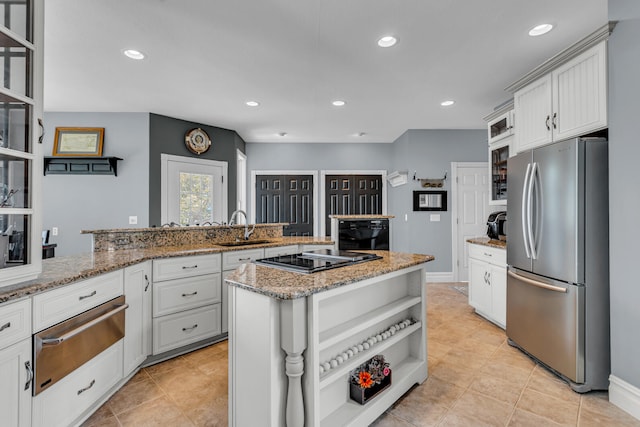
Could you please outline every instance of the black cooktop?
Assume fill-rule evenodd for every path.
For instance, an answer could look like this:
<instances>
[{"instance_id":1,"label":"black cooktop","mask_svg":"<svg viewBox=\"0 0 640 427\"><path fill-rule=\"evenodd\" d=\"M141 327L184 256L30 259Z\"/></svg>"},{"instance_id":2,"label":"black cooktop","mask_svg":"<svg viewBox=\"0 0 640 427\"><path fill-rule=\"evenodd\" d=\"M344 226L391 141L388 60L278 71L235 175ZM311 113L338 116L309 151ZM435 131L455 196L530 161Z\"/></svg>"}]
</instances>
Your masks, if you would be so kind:
<instances>
[{"instance_id":1,"label":"black cooktop","mask_svg":"<svg viewBox=\"0 0 640 427\"><path fill-rule=\"evenodd\" d=\"M255 261L256 264L268 266L301 273L312 273L350 265L382 258L376 254L339 250L332 250L324 249L319 250L290 255L285 255L260 259Z\"/></svg>"}]
</instances>

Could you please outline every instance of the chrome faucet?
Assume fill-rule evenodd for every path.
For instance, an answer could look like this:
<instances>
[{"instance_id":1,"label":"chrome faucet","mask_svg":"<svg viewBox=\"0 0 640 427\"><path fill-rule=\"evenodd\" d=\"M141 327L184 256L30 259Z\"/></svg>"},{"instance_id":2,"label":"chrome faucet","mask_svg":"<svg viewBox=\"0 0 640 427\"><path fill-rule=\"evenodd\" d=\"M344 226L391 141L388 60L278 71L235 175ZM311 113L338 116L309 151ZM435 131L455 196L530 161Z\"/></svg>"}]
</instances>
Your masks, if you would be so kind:
<instances>
[{"instance_id":1,"label":"chrome faucet","mask_svg":"<svg viewBox=\"0 0 640 427\"><path fill-rule=\"evenodd\" d=\"M231 218L229 222L229 226L236 224L236 218L238 214L242 214L244 216L245 220L245 224L244 239L248 240L250 236L255 230L255 223L254 223L252 228L249 232L248 227L248 218L246 212L242 210L237 210L232 213L232 214Z\"/></svg>"}]
</instances>

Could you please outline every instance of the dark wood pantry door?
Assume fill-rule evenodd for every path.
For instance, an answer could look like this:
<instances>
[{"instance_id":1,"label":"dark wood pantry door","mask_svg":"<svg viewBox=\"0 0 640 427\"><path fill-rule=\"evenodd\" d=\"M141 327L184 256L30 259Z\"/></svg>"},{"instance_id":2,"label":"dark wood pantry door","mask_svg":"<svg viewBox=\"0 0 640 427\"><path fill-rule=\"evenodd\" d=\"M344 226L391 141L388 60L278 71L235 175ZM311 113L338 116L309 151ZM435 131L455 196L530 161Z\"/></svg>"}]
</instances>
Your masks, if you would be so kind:
<instances>
[{"instance_id":1,"label":"dark wood pantry door","mask_svg":"<svg viewBox=\"0 0 640 427\"><path fill-rule=\"evenodd\" d=\"M283 235L290 236L312 236L314 232L313 227L313 175L256 175L256 223L288 223L288 226L283 227Z\"/></svg>"},{"instance_id":2,"label":"dark wood pantry door","mask_svg":"<svg viewBox=\"0 0 640 427\"><path fill-rule=\"evenodd\" d=\"M331 235L331 226L330 215L378 215L382 214L382 175L326 175L325 182L325 204L326 208L325 219L325 225L326 235Z\"/></svg>"}]
</instances>

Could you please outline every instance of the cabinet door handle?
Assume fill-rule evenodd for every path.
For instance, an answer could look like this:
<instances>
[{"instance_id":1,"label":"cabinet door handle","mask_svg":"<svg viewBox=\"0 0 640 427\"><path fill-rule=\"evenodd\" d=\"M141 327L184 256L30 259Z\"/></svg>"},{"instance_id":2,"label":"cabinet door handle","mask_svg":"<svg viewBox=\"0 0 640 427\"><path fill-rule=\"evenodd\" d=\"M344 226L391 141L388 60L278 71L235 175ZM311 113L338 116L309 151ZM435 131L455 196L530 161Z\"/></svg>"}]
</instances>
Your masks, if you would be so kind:
<instances>
[{"instance_id":1,"label":"cabinet door handle","mask_svg":"<svg viewBox=\"0 0 640 427\"><path fill-rule=\"evenodd\" d=\"M554 129L557 129L556 121L557 117L557 113L554 113L553 116L552 120L552 124Z\"/></svg>"},{"instance_id":2,"label":"cabinet door handle","mask_svg":"<svg viewBox=\"0 0 640 427\"><path fill-rule=\"evenodd\" d=\"M43 143L44 133L45 135L43 122L42 118L38 118L38 124L41 130L41 133L39 137L38 138L38 143L41 144Z\"/></svg>"},{"instance_id":3,"label":"cabinet door handle","mask_svg":"<svg viewBox=\"0 0 640 427\"><path fill-rule=\"evenodd\" d=\"M193 326L186 328L182 328L182 331L186 332L191 331L198 327L198 324L194 324Z\"/></svg>"},{"instance_id":4,"label":"cabinet door handle","mask_svg":"<svg viewBox=\"0 0 640 427\"><path fill-rule=\"evenodd\" d=\"M146 282L145 289L144 287L144 292L148 292L147 291L150 285L150 282L147 275L145 273L144 278Z\"/></svg>"},{"instance_id":5,"label":"cabinet door handle","mask_svg":"<svg viewBox=\"0 0 640 427\"><path fill-rule=\"evenodd\" d=\"M197 295L198 292L196 291L193 292L188 294L183 292L182 297L185 297Z\"/></svg>"},{"instance_id":6,"label":"cabinet door handle","mask_svg":"<svg viewBox=\"0 0 640 427\"><path fill-rule=\"evenodd\" d=\"M7 322L7 323L1 326L0 327L0 332L2 332L3 331L11 326L11 322Z\"/></svg>"},{"instance_id":7,"label":"cabinet door handle","mask_svg":"<svg viewBox=\"0 0 640 427\"><path fill-rule=\"evenodd\" d=\"M248 258L239 258L238 260L243 262L246 261L250 261L251 259L251 257L246 257Z\"/></svg>"},{"instance_id":8,"label":"cabinet door handle","mask_svg":"<svg viewBox=\"0 0 640 427\"><path fill-rule=\"evenodd\" d=\"M194 265L190 266L182 266L182 269L194 269L198 267L197 265Z\"/></svg>"},{"instance_id":9,"label":"cabinet door handle","mask_svg":"<svg viewBox=\"0 0 640 427\"><path fill-rule=\"evenodd\" d=\"M92 297L96 295L97 293L97 292L95 289L93 292L87 295L81 296L79 298L80 302L81 301L84 299Z\"/></svg>"},{"instance_id":10,"label":"cabinet door handle","mask_svg":"<svg viewBox=\"0 0 640 427\"><path fill-rule=\"evenodd\" d=\"M549 132L551 129L549 123L550 117L551 116L547 115L545 122L546 127Z\"/></svg>"},{"instance_id":11,"label":"cabinet door handle","mask_svg":"<svg viewBox=\"0 0 640 427\"><path fill-rule=\"evenodd\" d=\"M24 389L25 391L29 389L31 382L33 378L33 370L31 366L31 362L30 361L26 361L25 363L25 367L27 372L27 378Z\"/></svg>"},{"instance_id":12,"label":"cabinet door handle","mask_svg":"<svg viewBox=\"0 0 640 427\"><path fill-rule=\"evenodd\" d=\"M93 387L95 383L95 379L93 379L88 386L77 391L77 395L79 395Z\"/></svg>"},{"instance_id":13,"label":"cabinet door handle","mask_svg":"<svg viewBox=\"0 0 640 427\"><path fill-rule=\"evenodd\" d=\"M492 257L492 254L484 252L483 254L488 257Z\"/></svg>"}]
</instances>

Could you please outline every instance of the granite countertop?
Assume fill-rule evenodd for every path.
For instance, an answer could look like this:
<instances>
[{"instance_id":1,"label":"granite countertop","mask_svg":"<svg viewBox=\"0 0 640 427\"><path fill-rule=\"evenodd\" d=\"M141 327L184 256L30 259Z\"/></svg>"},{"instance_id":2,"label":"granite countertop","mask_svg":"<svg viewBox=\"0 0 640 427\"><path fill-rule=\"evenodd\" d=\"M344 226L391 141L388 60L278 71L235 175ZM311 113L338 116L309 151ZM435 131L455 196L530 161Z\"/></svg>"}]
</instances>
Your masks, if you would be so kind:
<instances>
[{"instance_id":1,"label":"granite countertop","mask_svg":"<svg viewBox=\"0 0 640 427\"><path fill-rule=\"evenodd\" d=\"M51 258L42 261L42 272L36 279L0 288L0 304L12 300L46 291L80 280L86 279L133 265L147 260L185 256L199 255L298 244L334 244L329 238L317 237L285 237L272 238L266 243L244 246L225 247L213 244L203 245L190 245L157 247L144 249L129 249L88 253L84 254Z\"/></svg>"},{"instance_id":2,"label":"granite countertop","mask_svg":"<svg viewBox=\"0 0 640 427\"><path fill-rule=\"evenodd\" d=\"M359 219L388 219L395 218L395 216L393 215L331 215L328 217L338 219L348 219L346 220L354 219L358 220Z\"/></svg>"},{"instance_id":3,"label":"granite countertop","mask_svg":"<svg viewBox=\"0 0 640 427\"><path fill-rule=\"evenodd\" d=\"M477 237L473 238L467 239L468 244L469 243L487 246L502 249L506 249L507 243L506 241L491 239L488 237Z\"/></svg>"},{"instance_id":4,"label":"granite countertop","mask_svg":"<svg viewBox=\"0 0 640 427\"><path fill-rule=\"evenodd\" d=\"M272 267L257 265L252 263L243 265L237 269L226 278L228 284L278 299L295 299L342 286L431 261L436 258L430 255L413 254L383 251L365 251L375 253L383 258L352 265L318 272L310 274L296 273Z\"/></svg>"}]
</instances>

